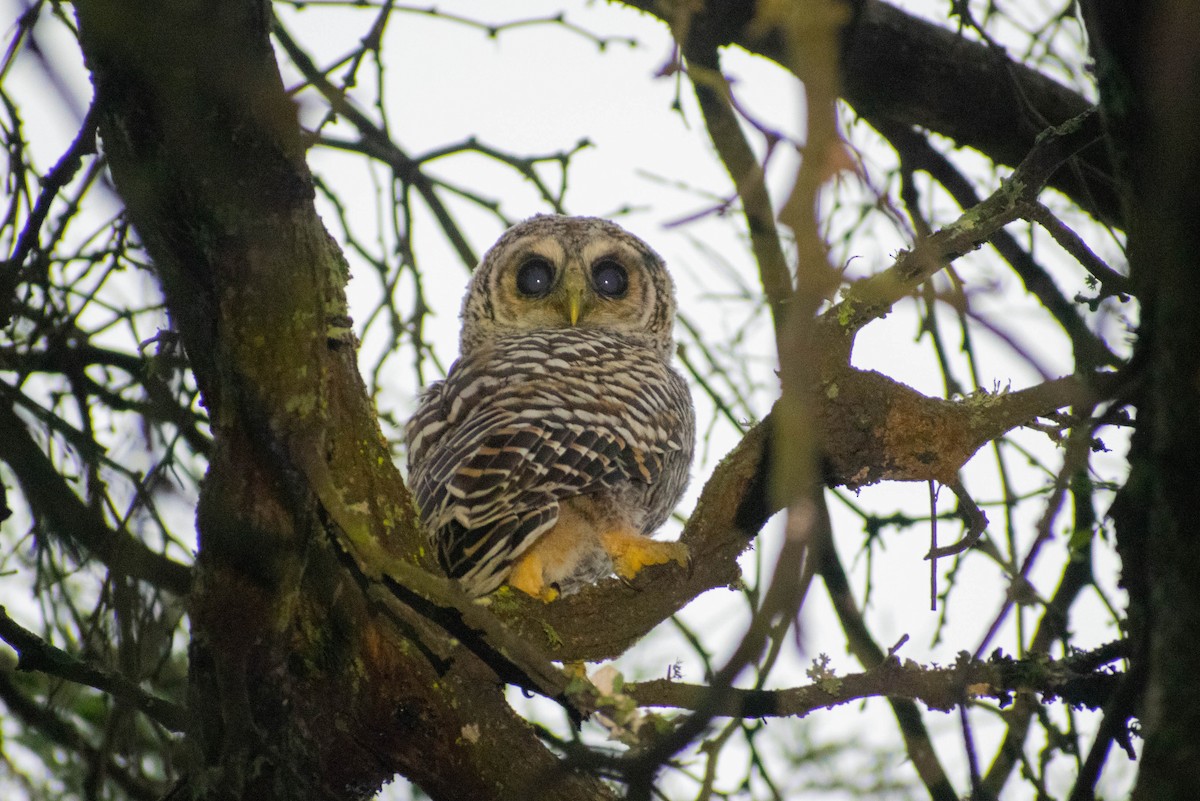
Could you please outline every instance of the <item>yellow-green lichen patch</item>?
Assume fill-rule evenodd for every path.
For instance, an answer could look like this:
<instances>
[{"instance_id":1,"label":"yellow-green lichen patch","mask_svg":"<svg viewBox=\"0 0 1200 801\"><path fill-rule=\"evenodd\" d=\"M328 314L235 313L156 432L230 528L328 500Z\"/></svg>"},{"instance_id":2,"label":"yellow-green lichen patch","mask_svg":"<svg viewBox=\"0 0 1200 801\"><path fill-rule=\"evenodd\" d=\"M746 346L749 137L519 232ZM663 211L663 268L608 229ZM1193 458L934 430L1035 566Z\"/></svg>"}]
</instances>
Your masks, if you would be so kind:
<instances>
[{"instance_id":1,"label":"yellow-green lichen patch","mask_svg":"<svg viewBox=\"0 0 1200 801\"><path fill-rule=\"evenodd\" d=\"M563 643L561 637L554 628L544 621L542 627L548 647L552 650L557 650L562 647Z\"/></svg>"}]
</instances>

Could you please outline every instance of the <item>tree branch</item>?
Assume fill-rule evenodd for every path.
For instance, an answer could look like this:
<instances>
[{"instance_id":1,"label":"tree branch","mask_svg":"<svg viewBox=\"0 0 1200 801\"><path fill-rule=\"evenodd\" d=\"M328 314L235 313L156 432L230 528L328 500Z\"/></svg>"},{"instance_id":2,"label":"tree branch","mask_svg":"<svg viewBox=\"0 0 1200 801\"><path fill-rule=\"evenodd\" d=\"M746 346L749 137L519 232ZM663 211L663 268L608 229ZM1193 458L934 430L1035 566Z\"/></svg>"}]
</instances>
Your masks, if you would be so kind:
<instances>
[{"instance_id":1,"label":"tree branch","mask_svg":"<svg viewBox=\"0 0 1200 801\"><path fill-rule=\"evenodd\" d=\"M1013 694L1034 693L1075 706L1102 709L1122 679L1123 673L1097 670L1101 665L1126 656L1126 649L1111 644L1061 660L1048 660L1042 655L1018 661L997 652L984 661L963 653L953 667L924 666L889 655L880 665L865 672L836 676L830 673L805 686L775 690L753 690L730 688L715 693L713 687L663 680L626 684L622 691L642 706L696 710L711 709L716 716L747 718L805 716L816 710L833 708L856 700L875 697L920 701L932 710L947 712L963 704L963 699L992 698L1003 707L1011 703Z\"/></svg>"},{"instance_id":2,"label":"tree branch","mask_svg":"<svg viewBox=\"0 0 1200 801\"><path fill-rule=\"evenodd\" d=\"M846 575L833 543L829 541L822 550L822 563L818 568L842 628L846 634L849 650L864 667L871 669L884 665L888 658L874 640L852 595ZM934 801L957 801L958 797L937 755L919 709L913 701L902 698L888 698L910 760Z\"/></svg>"},{"instance_id":3,"label":"tree branch","mask_svg":"<svg viewBox=\"0 0 1200 801\"><path fill-rule=\"evenodd\" d=\"M342 550L360 585L369 596L386 608L398 602L441 628L464 645L494 670L500 680L542 695L561 704L578 722L593 711L566 694L572 678L553 666L544 653L529 640L517 636L484 606L465 595L456 583L392 556L376 545L371 538L346 537L344 529L334 536L335 545Z\"/></svg>"},{"instance_id":4,"label":"tree branch","mask_svg":"<svg viewBox=\"0 0 1200 801\"><path fill-rule=\"evenodd\" d=\"M5 671L0 671L0 698L13 716L17 718L26 726L51 742L93 764L101 761L103 774L109 777L135 801L157 801L163 797L162 788L154 786L132 775L126 766L91 744L83 734L68 720L55 712L44 703L36 701L25 694Z\"/></svg>"},{"instance_id":5,"label":"tree branch","mask_svg":"<svg viewBox=\"0 0 1200 801\"><path fill-rule=\"evenodd\" d=\"M880 373L848 368L826 375L822 386L813 390L826 396L818 408L818 421L824 434L828 481L854 488L884 480L917 481L933 480L953 486L959 469L987 442L1039 417L1104 393L1104 375L1060 377L1016 392L975 393L957 402L924 395Z\"/></svg>"},{"instance_id":6,"label":"tree branch","mask_svg":"<svg viewBox=\"0 0 1200 801\"><path fill-rule=\"evenodd\" d=\"M19 653L18 670L36 671L97 689L127 703L172 732L183 732L188 717L185 709L169 701L145 692L134 682L125 677L84 661L51 645L13 620L0 605L0 637Z\"/></svg>"},{"instance_id":7,"label":"tree branch","mask_svg":"<svg viewBox=\"0 0 1200 801\"><path fill-rule=\"evenodd\" d=\"M0 327L6 327L11 318L11 306L17 295L18 276L27 257L38 247L41 229L59 193L69 184L83 164L84 157L96 153L96 107L94 101L86 113L75 139L53 167L42 180L38 197L14 246L10 257L0 263Z\"/></svg>"},{"instance_id":8,"label":"tree branch","mask_svg":"<svg viewBox=\"0 0 1200 801\"><path fill-rule=\"evenodd\" d=\"M764 179L764 172L743 133L729 97L730 89L721 70L717 49L685 44L684 53L688 61L688 74L704 118L706 130L736 188L746 222L753 254L758 267L761 283L771 311L777 338L785 321L787 306L792 299L794 289L789 267L781 246L773 209Z\"/></svg>"},{"instance_id":9,"label":"tree branch","mask_svg":"<svg viewBox=\"0 0 1200 801\"><path fill-rule=\"evenodd\" d=\"M1002 50L967 38L946 27L920 19L886 2L866 0L856 25L848 31L843 56L844 98L862 115L932 130L1001 164L1017 166L1033 148L1045 128L1058 126L1085 112L1092 105L1083 96L1037 71L1008 57ZM1123 214L1107 149L1099 143L1078 150L1069 168L1051 177L1050 184L1100 220L1123 228Z\"/></svg>"},{"instance_id":10,"label":"tree branch","mask_svg":"<svg viewBox=\"0 0 1200 801\"><path fill-rule=\"evenodd\" d=\"M522 637L539 644L556 660L597 660L616 656L702 592L734 584L739 577L736 557L748 547L761 527L781 506L766 490L773 457L767 445L773 415L751 429L713 472L681 536L692 554L692 571L685 576L671 566L649 567L634 589L613 579L549 604L512 596L492 606L501 619ZM823 432L826 483L860 486L884 480L934 481L953 485L959 469L983 444L1022 424L1105 391L1101 376L1060 378L1021 391L973 395L960 402L928 397L880 373L847 368L830 376L824 385L812 389L817 425Z\"/></svg>"},{"instance_id":11,"label":"tree branch","mask_svg":"<svg viewBox=\"0 0 1200 801\"><path fill-rule=\"evenodd\" d=\"M1038 72L1011 59L998 50L878 0L863 0L844 35L840 69L842 97L862 115L933 131L980 152L1000 164L1014 166L1022 161L1046 126L1058 126L1092 107L1084 97ZM692 26L703 26L715 45L736 44L794 71L796 63L789 58L787 33L760 23L751 5L735 0L712 0L693 19ZM1049 183L1103 222L1124 228L1124 215L1113 176L1113 168L1106 148L1096 144L1079 151L1070 168L1054 175ZM655 15L671 25L674 6L650 0L623 0L625 4Z\"/></svg>"},{"instance_id":12,"label":"tree branch","mask_svg":"<svg viewBox=\"0 0 1200 801\"><path fill-rule=\"evenodd\" d=\"M896 301L909 294L953 260L978 248L1006 225L1027 212L1027 204L1034 201L1046 182L1071 155L1101 137L1099 116L1090 111L1056 128L1046 130L1014 171L990 197L966 210L957 220L918 242L911 250L901 252L894 264L886 270L851 284L843 300L821 315L830 326L835 323L844 329L848 346L856 332L868 323L886 315Z\"/></svg>"},{"instance_id":13,"label":"tree branch","mask_svg":"<svg viewBox=\"0 0 1200 801\"><path fill-rule=\"evenodd\" d=\"M473 270L479 260L450 213L436 193L433 183L422 173L419 163L407 155L380 127L375 124L347 98L345 94L332 84L316 66L308 55L293 39L279 21L275 20L273 26L274 35L305 78L329 103L334 112L343 117L359 131L361 152L371 156L390 166L397 178L414 186L425 201L461 260L468 270Z\"/></svg>"},{"instance_id":14,"label":"tree branch","mask_svg":"<svg viewBox=\"0 0 1200 801\"><path fill-rule=\"evenodd\" d=\"M1070 608L1082 590L1092 582L1090 548L1086 558L1071 558L1065 566L1058 586L1047 604L1027 652L1033 658L1049 653L1051 646L1067 634L1067 624ZM1005 735L988 770L983 778L982 785L988 797L999 798L1005 784L1013 769L1019 762L1030 725L1037 710L1037 700L1019 696L1007 715Z\"/></svg>"},{"instance_id":15,"label":"tree branch","mask_svg":"<svg viewBox=\"0 0 1200 801\"><path fill-rule=\"evenodd\" d=\"M188 594L192 580L191 569L152 550L125 530L115 530L109 527L97 509L84 503L67 485L55 466L35 441L6 398L0 398L0 459L7 463L15 474L36 519L63 541L78 545L111 569L181 596Z\"/></svg>"},{"instance_id":16,"label":"tree branch","mask_svg":"<svg viewBox=\"0 0 1200 801\"><path fill-rule=\"evenodd\" d=\"M1062 294L1051 276L1017 241L1006 229L999 229L989 240L1022 281L1025 287L1055 318L1071 340L1077 360L1082 364L1116 366L1123 363L1087 325L1074 304ZM910 127L888 121L867 118L869 122L888 140L899 155L904 168L925 171L949 192L961 209L968 210L978 205L980 199L971 182L944 156L933 147L925 136ZM1038 221L1093 275L1104 281L1104 292L1111 294L1121 290L1128 281L1103 264L1079 238L1039 203L1035 209L1027 207L1020 215Z\"/></svg>"}]
</instances>

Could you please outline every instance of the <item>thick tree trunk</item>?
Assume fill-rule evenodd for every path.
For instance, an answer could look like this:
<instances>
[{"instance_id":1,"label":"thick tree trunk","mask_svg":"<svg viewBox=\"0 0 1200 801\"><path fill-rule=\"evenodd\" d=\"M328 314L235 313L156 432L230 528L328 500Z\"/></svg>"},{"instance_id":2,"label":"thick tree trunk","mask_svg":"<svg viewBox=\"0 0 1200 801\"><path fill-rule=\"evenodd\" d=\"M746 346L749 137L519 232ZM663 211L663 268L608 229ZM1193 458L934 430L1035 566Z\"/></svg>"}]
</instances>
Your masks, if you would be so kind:
<instances>
[{"instance_id":1,"label":"thick tree trunk","mask_svg":"<svg viewBox=\"0 0 1200 801\"><path fill-rule=\"evenodd\" d=\"M1195 3L1171 2L1129 4L1100 0L1084 6L1101 80L1102 100L1127 186L1131 277L1142 306L1133 388L1138 423L1130 454L1131 474L1114 508L1125 585L1130 594L1130 627L1136 650L1135 674L1145 676L1140 714L1145 745L1134 798L1159 801L1200 798L1200 693L1192 658L1200 641L1200 523L1195 510L1200 496L1200 255L1200 56L1194 44L1200 40L1200 16Z\"/></svg>"}]
</instances>

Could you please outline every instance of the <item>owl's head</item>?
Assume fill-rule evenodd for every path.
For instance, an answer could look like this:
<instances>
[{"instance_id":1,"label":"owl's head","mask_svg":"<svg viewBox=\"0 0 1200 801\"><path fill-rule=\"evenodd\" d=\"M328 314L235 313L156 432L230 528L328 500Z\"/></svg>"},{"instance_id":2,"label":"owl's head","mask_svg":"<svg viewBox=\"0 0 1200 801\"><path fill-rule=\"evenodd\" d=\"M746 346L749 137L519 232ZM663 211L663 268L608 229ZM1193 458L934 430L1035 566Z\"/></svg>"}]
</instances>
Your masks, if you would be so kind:
<instances>
[{"instance_id":1,"label":"owl's head","mask_svg":"<svg viewBox=\"0 0 1200 801\"><path fill-rule=\"evenodd\" d=\"M499 336L537 329L573 327L602 330L646 339L646 344L660 351L666 359L670 355L675 307L672 282L661 258L644 242L610 221L597 218L539 215L511 227L484 256L469 285L462 309L463 322L461 351L464 356Z\"/></svg>"}]
</instances>

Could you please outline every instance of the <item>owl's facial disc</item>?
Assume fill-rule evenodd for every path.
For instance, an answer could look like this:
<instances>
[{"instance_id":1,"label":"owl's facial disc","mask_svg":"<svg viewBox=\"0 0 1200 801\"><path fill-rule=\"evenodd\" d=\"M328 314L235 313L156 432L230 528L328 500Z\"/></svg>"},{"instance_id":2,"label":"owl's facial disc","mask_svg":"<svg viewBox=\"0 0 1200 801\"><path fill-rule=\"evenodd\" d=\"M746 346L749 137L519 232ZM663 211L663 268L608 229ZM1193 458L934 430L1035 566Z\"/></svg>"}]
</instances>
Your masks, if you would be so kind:
<instances>
[{"instance_id":1,"label":"owl's facial disc","mask_svg":"<svg viewBox=\"0 0 1200 801\"><path fill-rule=\"evenodd\" d=\"M486 254L464 300L461 351L468 354L494 337L539 329L574 328L605 331L645 337L650 345L669 355L672 347L671 330L674 308L671 282L660 259L645 243L610 222L594 218L538 216L512 227Z\"/></svg>"},{"instance_id":2,"label":"owl's facial disc","mask_svg":"<svg viewBox=\"0 0 1200 801\"><path fill-rule=\"evenodd\" d=\"M520 302L513 314L528 322L554 325L621 328L628 324L630 309L643 304L639 302L628 307L625 302L630 294L651 291L641 274L625 265L627 261L636 265L638 254L625 252L606 243L596 243L605 247L584 247L580 253L569 255L559 247L541 247L516 259L503 281L510 281Z\"/></svg>"},{"instance_id":3,"label":"owl's facial disc","mask_svg":"<svg viewBox=\"0 0 1200 801\"><path fill-rule=\"evenodd\" d=\"M559 254L528 255L519 260L514 279L518 296L530 305L520 311L521 315L528 319L549 317L555 320L559 315L572 327L577 325L581 317L586 315L593 305L589 287L581 278L578 271L569 264L563 269L556 269L554 261L563 262L566 256Z\"/></svg>"}]
</instances>

